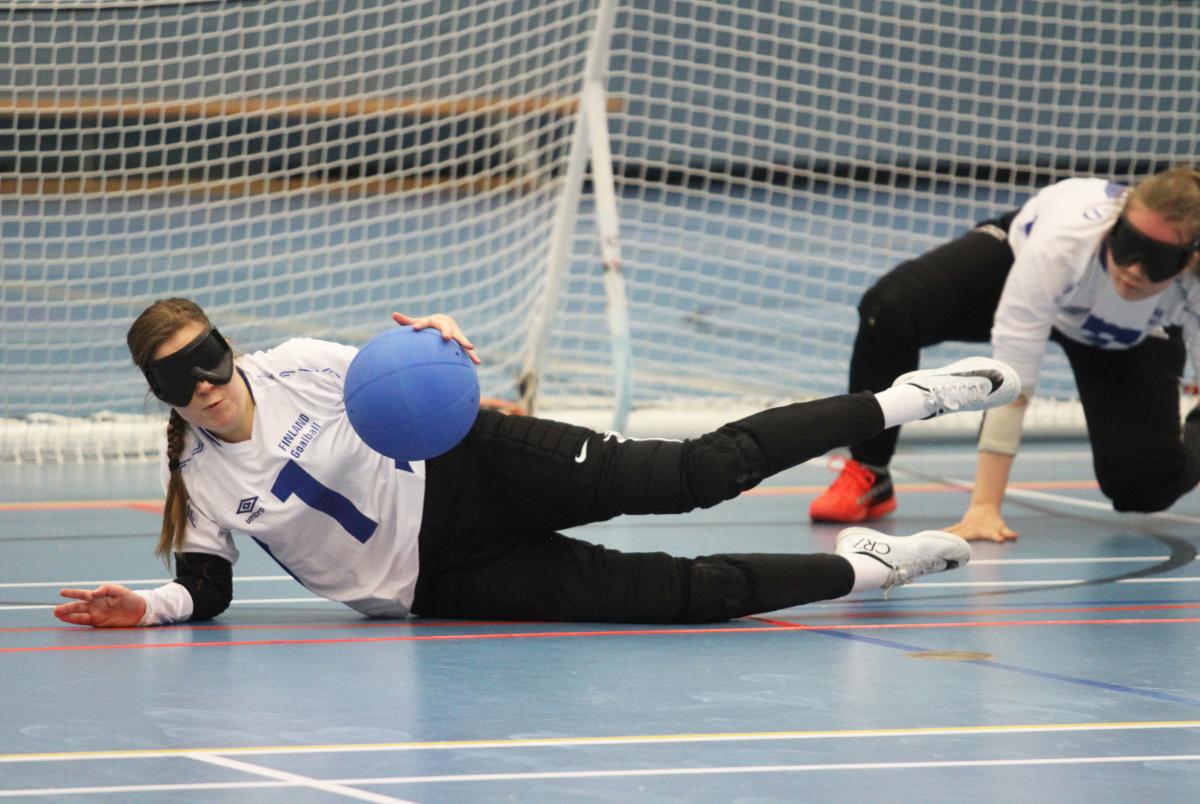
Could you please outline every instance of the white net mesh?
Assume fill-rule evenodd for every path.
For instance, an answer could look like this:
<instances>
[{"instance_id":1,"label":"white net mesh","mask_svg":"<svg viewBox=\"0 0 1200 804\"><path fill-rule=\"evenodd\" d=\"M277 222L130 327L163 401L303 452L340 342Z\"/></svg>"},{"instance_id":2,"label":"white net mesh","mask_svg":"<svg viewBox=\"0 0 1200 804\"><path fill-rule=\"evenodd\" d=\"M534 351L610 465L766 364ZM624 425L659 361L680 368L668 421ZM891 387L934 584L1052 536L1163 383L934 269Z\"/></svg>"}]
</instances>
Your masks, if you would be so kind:
<instances>
[{"instance_id":1,"label":"white net mesh","mask_svg":"<svg viewBox=\"0 0 1200 804\"><path fill-rule=\"evenodd\" d=\"M200 302L241 351L264 348L296 334L358 343L392 325L388 314L451 311L486 349L482 380L489 393L511 392L521 366L529 312L542 301L548 235L557 209L575 103L594 20L592 2L391 3L363 2L239 3L31 3L2 22L0 37L12 57L0 71L0 112L11 125L0 131L3 288L0 357L7 380L0 391L0 416L16 419L40 412L71 416L146 412L144 382L129 361L123 334L134 316L153 299L180 294ZM27 455L31 438L49 424L9 422L8 434Z\"/></svg>"},{"instance_id":2,"label":"white net mesh","mask_svg":"<svg viewBox=\"0 0 1200 804\"><path fill-rule=\"evenodd\" d=\"M1200 142L1200 11L1188 3L1018 1L982 3L857 0L721 4L681 1L622 3L609 65L608 88L622 103L610 120L618 174L622 237L634 332L637 408L743 394L763 399L844 392L861 293L888 269L1012 208L1047 183L1074 175L1098 175L1129 183L1176 163L1198 161ZM586 387L600 395L609 387L592 241L578 241L573 309L562 325L577 336L554 351L558 364L578 377L589 363ZM1051 343L1027 432L1084 432L1073 380L1059 348ZM990 351L988 344L951 344L924 352L924 366ZM936 426L973 434L979 417L946 417Z\"/></svg>"},{"instance_id":3,"label":"white net mesh","mask_svg":"<svg viewBox=\"0 0 1200 804\"><path fill-rule=\"evenodd\" d=\"M636 3L619 16L608 85L623 105L612 117L614 158L622 175L622 241L634 311L638 399L643 403L672 394L747 392L781 396L792 390L828 395L845 389L848 352L857 323L855 305L864 288L890 267L1013 207L1045 183L1076 174L1101 175L1128 182L1175 162L1196 160L1200 143L1200 12L1181 3L923 2L754 3L732 8L682 0L669 3ZM1070 399L1075 389L1060 355L1050 361L1040 390L1046 397ZM602 348L582 342L570 355L573 362ZM980 349L944 348L926 362Z\"/></svg>"},{"instance_id":4,"label":"white net mesh","mask_svg":"<svg viewBox=\"0 0 1200 804\"><path fill-rule=\"evenodd\" d=\"M11 420L7 445L47 425L26 418L36 412L72 416L144 412L144 386L122 345L127 324L151 299L177 294L197 299L244 351L300 334L357 343L388 326L388 312L452 311L481 348L483 393L512 398L530 340L529 323L546 291L548 241L564 188L575 106L598 13L592 0L458 3L307 0L294 3L3 3L0 44L11 55L0 68L0 253L4 285L0 305L0 415ZM844 390L859 295L889 267L1016 205L1039 186L1070 175L1100 175L1127 182L1198 155L1200 14L1191 3L1017 0L980 3L867 0L714 3L683 0L619 1L607 68L611 135L634 347L636 410L832 394ZM590 200L584 194L541 374L540 410L604 407L614 387ZM1075 387L1055 346L1039 389L1056 417L1069 408ZM938 347L925 364L983 350L978 345Z\"/></svg>"}]
</instances>

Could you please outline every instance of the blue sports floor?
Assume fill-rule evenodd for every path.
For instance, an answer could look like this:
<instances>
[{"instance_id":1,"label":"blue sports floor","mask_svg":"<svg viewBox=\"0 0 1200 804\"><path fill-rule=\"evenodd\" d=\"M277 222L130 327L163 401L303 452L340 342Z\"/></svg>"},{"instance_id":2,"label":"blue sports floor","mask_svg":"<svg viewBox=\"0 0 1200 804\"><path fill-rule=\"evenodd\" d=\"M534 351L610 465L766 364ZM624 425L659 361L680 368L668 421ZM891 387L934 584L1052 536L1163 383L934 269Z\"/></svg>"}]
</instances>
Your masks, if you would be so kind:
<instances>
[{"instance_id":1,"label":"blue sports floor","mask_svg":"<svg viewBox=\"0 0 1200 804\"><path fill-rule=\"evenodd\" d=\"M1200 800L1200 496L1193 493L1164 516L1115 515L1096 491L1086 444L1031 444L1018 459L1007 519L1022 535L1011 545L977 544L971 565L894 591L889 601L874 593L704 628L429 621L367 621L298 587L249 541L241 544L233 608L209 625L103 631L64 626L49 614L59 587L117 580L132 586L158 585L165 573L152 556L159 496L154 466L0 467L0 798L28 801L421 801L766 801L1179 802ZM577 535L617 547L680 552L831 550L837 528L807 522L807 502L832 476L821 459L770 480L762 489L709 511L673 518L631 518L583 529ZM966 444L904 444L896 462L901 507L879 528L902 534L954 522L968 498L952 481L972 476L974 453Z\"/></svg>"}]
</instances>

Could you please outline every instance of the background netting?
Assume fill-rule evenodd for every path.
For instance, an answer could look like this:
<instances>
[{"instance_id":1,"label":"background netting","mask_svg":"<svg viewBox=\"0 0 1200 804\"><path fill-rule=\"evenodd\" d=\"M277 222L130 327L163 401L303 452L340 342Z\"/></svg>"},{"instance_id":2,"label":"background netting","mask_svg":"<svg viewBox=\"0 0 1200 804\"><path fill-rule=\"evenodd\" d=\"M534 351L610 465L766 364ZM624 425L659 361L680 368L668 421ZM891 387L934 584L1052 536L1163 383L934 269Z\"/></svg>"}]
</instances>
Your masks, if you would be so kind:
<instances>
[{"instance_id":1,"label":"background netting","mask_svg":"<svg viewBox=\"0 0 1200 804\"><path fill-rule=\"evenodd\" d=\"M0 456L31 456L30 436L57 423L51 454L83 454L84 428L56 417L95 418L152 411L122 342L129 321L154 298L181 294L200 302L241 351L264 348L296 334L359 343L387 327L389 312L453 312L481 349L483 393L515 399L542 303L554 303L539 389L540 410L604 408L614 383L589 186L576 203L567 177L585 64L603 8L591 0L459 2L298 2L0 3L0 348ZM1200 12L1184 2L902 2L898 0L715 3L627 0L616 3L604 66L624 262L632 321L635 410L726 406L844 391L859 295L889 267L1014 206L1043 184L1072 175L1099 175L1126 182L1198 156ZM1069 407L1075 386L1053 346L1039 395ZM549 259L555 221L566 222L567 256L560 287ZM983 349L949 345L926 355L926 365Z\"/></svg>"}]
</instances>

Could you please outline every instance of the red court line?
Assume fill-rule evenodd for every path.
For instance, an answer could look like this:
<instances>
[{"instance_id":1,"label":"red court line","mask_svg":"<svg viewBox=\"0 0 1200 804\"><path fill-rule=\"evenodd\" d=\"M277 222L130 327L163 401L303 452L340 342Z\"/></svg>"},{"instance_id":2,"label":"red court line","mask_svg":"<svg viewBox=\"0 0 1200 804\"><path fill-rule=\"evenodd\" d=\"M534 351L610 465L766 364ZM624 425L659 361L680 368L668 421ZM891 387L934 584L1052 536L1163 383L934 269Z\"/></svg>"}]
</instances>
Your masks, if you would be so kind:
<instances>
[{"instance_id":1,"label":"red court line","mask_svg":"<svg viewBox=\"0 0 1200 804\"><path fill-rule=\"evenodd\" d=\"M1189 624L1200 623L1200 617L1192 618L1153 618L1003 621L867 624L810 625L754 618L766 627L734 627L606 630L602 631L562 631L517 633L358 637L323 639L254 640L51 646L2 647L0 653L22 653L76 651L132 650L168 648L225 647L288 645L359 644L384 642L467 641L515 639L544 639L625 636L691 636L716 634L803 631L910 630L949 628L990 628L1023 626Z\"/></svg>"},{"instance_id":2,"label":"red court line","mask_svg":"<svg viewBox=\"0 0 1200 804\"><path fill-rule=\"evenodd\" d=\"M82 500L78 501L56 501L0 503L0 512L13 511L53 511L129 509L161 514L163 510L162 500ZM1031 490L1091 490L1099 488L1097 481L1026 481L1009 483L1009 488ZM755 497L770 496L788 496L820 493L827 489L827 485L801 485L797 486L773 486L759 487L743 492L741 496ZM896 484L896 490L908 493L940 493L950 491L965 491L968 487L963 485L942 483Z\"/></svg>"},{"instance_id":3,"label":"red court line","mask_svg":"<svg viewBox=\"0 0 1200 804\"><path fill-rule=\"evenodd\" d=\"M15 511L33 511L37 512L87 510L110 510L125 509L142 511L162 515L164 506L162 500L134 500L121 500L46 501L0 503L0 512Z\"/></svg>"}]
</instances>

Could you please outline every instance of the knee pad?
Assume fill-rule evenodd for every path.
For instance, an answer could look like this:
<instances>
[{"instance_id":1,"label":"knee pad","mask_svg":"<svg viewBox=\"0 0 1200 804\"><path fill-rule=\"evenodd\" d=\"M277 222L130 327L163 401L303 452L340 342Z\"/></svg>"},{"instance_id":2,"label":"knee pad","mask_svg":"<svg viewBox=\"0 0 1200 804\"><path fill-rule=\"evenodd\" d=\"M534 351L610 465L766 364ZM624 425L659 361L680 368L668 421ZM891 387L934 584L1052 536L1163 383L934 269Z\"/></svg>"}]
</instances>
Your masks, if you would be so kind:
<instances>
[{"instance_id":1,"label":"knee pad","mask_svg":"<svg viewBox=\"0 0 1200 804\"><path fill-rule=\"evenodd\" d=\"M696 507L707 508L734 497L759 483L766 476L766 461L756 442L749 434L727 425L714 432L684 443L683 463Z\"/></svg>"}]
</instances>

